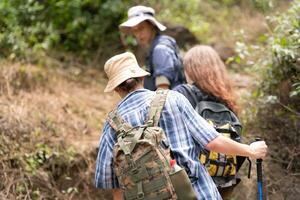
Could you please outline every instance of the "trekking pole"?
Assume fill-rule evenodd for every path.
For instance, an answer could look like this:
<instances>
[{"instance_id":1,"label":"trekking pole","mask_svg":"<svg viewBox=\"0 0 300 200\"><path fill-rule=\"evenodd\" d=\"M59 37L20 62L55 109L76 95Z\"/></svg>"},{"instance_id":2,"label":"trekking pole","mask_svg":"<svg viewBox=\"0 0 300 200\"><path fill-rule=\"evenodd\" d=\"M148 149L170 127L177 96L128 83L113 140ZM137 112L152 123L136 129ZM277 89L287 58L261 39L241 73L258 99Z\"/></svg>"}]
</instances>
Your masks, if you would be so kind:
<instances>
[{"instance_id":1,"label":"trekking pole","mask_svg":"<svg viewBox=\"0 0 300 200\"><path fill-rule=\"evenodd\" d=\"M262 159L258 159L256 160L257 172L257 179L258 195L258 200L263 200L263 180L261 179L263 179L262 175L263 177L262 170ZM260 138L256 138L255 141L260 141Z\"/></svg>"}]
</instances>

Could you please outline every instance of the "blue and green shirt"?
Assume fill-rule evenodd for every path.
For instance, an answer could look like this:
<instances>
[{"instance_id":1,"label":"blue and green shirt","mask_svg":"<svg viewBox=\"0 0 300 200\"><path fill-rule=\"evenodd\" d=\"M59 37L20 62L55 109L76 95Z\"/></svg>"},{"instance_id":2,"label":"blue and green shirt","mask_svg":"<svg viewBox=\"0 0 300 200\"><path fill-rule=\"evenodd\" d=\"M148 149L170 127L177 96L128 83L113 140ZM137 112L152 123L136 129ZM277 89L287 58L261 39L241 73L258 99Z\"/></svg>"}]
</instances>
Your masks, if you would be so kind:
<instances>
[{"instance_id":1,"label":"blue and green shirt","mask_svg":"<svg viewBox=\"0 0 300 200\"><path fill-rule=\"evenodd\" d=\"M155 83L155 79L159 76L163 76L167 78L170 83L170 89L171 89L180 84L185 83L185 79L182 66L182 62L180 56L178 47L176 43L175 39L169 36L157 34L153 40L145 62L147 70L152 75L145 77L144 86L147 89L154 91L157 89Z\"/></svg>"}]
</instances>

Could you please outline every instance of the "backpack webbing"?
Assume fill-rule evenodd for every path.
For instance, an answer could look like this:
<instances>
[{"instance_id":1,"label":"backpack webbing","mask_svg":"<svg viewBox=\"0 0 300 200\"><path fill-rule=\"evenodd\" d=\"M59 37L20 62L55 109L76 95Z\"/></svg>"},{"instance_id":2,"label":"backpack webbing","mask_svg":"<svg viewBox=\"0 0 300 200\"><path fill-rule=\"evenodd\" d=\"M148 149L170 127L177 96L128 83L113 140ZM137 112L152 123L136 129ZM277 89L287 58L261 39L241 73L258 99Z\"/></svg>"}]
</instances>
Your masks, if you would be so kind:
<instances>
[{"instance_id":1,"label":"backpack webbing","mask_svg":"<svg viewBox=\"0 0 300 200\"><path fill-rule=\"evenodd\" d=\"M150 105L150 106L147 118L145 123L151 126L158 126L159 121L161 114L163 108L166 100L167 94L169 90L158 89L156 92L156 94Z\"/></svg>"},{"instance_id":2,"label":"backpack webbing","mask_svg":"<svg viewBox=\"0 0 300 200\"><path fill-rule=\"evenodd\" d=\"M231 122L229 123L235 127L241 127L237 130L239 135L242 128L242 126L237 117L232 111L223 104L221 103L209 101L201 101L197 103L197 111L200 115L206 119L208 118L202 113L205 110L209 110L215 113L222 113L227 112L228 114L228 118L224 121Z\"/></svg>"},{"instance_id":3,"label":"backpack webbing","mask_svg":"<svg viewBox=\"0 0 300 200\"><path fill-rule=\"evenodd\" d=\"M144 124L144 125L149 126L157 126L160 118L160 116L166 100L167 94L169 90L162 90L160 89L156 91L156 94L150 104L150 106L146 120ZM117 136L119 136L119 134L128 132L132 127L131 125L124 121L117 111L117 108L116 108L108 114L108 122L111 126L116 132Z\"/></svg>"},{"instance_id":4,"label":"backpack webbing","mask_svg":"<svg viewBox=\"0 0 300 200\"><path fill-rule=\"evenodd\" d=\"M117 136L121 133L123 133L128 132L131 128L132 130L132 126L123 120L117 112L117 107L108 114L108 122L111 126L116 132Z\"/></svg>"}]
</instances>

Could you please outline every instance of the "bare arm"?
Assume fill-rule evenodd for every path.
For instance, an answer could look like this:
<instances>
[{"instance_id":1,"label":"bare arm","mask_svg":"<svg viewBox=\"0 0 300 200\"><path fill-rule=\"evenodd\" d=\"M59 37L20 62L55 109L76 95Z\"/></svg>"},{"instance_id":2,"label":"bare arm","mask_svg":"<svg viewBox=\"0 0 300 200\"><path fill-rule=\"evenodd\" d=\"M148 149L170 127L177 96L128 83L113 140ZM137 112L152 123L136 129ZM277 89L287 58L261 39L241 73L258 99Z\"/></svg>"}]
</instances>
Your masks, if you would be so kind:
<instances>
[{"instance_id":1,"label":"bare arm","mask_svg":"<svg viewBox=\"0 0 300 200\"><path fill-rule=\"evenodd\" d=\"M113 189L113 199L116 200L123 200L123 194L121 189Z\"/></svg>"},{"instance_id":2,"label":"bare arm","mask_svg":"<svg viewBox=\"0 0 300 200\"><path fill-rule=\"evenodd\" d=\"M206 148L213 151L226 154L238 155L252 158L253 159L264 158L266 155L268 147L267 146L264 141L255 142L250 144L251 145L243 144L239 143L232 140L221 135L216 138L207 144Z\"/></svg>"}]
</instances>

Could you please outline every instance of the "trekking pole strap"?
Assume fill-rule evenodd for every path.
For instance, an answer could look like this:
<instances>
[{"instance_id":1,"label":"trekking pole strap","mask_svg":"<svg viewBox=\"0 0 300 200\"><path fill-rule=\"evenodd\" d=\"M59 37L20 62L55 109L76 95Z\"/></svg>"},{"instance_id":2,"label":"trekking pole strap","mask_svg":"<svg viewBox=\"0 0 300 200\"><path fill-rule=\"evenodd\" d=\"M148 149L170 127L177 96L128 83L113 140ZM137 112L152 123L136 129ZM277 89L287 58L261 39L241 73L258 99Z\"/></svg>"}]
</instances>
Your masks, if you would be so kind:
<instances>
[{"instance_id":1,"label":"trekking pole strap","mask_svg":"<svg viewBox=\"0 0 300 200\"><path fill-rule=\"evenodd\" d=\"M252 161L248 158L250 157L247 157L248 163L249 161L248 175L248 179L252 178L251 177Z\"/></svg>"}]
</instances>

